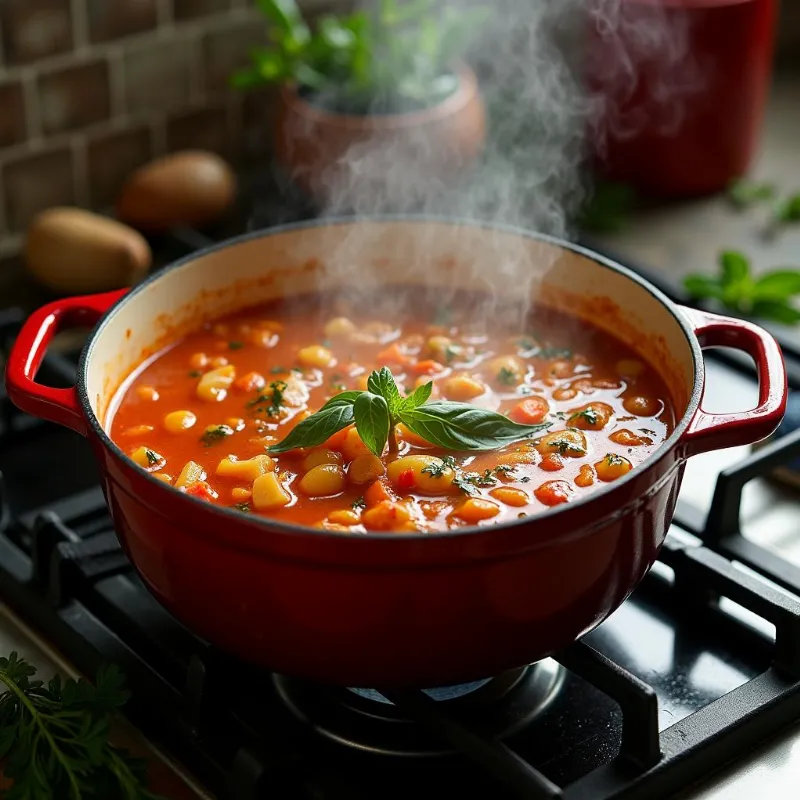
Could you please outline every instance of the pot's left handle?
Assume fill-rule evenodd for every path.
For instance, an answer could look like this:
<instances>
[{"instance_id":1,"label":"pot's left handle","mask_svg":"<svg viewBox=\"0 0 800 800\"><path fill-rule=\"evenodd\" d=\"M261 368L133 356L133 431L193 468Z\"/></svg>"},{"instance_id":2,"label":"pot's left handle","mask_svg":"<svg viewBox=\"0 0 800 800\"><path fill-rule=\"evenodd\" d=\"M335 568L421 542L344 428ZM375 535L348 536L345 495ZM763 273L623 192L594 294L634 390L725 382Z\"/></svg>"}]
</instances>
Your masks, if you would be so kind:
<instances>
[{"instance_id":1,"label":"pot's left handle","mask_svg":"<svg viewBox=\"0 0 800 800\"><path fill-rule=\"evenodd\" d=\"M87 432L86 421L79 404L76 388L53 388L37 383L35 378L49 344L58 332L71 327L93 327L106 311L114 305L128 290L124 289L102 294L65 298L46 305L32 313L25 322L11 349L6 367L6 383L9 397L14 404L26 413L67 427L85 436Z\"/></svg>"}]
</instances>

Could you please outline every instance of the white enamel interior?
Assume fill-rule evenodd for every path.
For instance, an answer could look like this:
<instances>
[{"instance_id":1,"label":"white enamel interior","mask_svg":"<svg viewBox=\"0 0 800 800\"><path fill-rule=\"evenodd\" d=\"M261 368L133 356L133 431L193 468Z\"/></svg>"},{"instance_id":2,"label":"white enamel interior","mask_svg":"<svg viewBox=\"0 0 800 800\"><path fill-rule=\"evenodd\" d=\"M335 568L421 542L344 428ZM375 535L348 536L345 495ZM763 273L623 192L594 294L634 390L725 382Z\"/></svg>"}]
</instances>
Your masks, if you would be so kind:
<instances>
[{"instance_id":1,"label":"white enamel interior","mask_svg":"<svg viewBox=\"0 0 800 800\"><path fill-rule=\"evenodd\" d=\"M340 286L386 286L424 283L440 287L444 298L453 287L493 292L499 302L525 296L583 318L626 341L661 372L672 391L678 418L682 417L693 391L694 367L691 344L671 310L644 286L583 254L514 231L453 222L396 220L349 222L291 228L216 249L173 268L138 288L105 321L88 354L85 377L89 404L106 431L115 393L146 356L204 320L284 295Z\"/></svg>"}]
</instances>

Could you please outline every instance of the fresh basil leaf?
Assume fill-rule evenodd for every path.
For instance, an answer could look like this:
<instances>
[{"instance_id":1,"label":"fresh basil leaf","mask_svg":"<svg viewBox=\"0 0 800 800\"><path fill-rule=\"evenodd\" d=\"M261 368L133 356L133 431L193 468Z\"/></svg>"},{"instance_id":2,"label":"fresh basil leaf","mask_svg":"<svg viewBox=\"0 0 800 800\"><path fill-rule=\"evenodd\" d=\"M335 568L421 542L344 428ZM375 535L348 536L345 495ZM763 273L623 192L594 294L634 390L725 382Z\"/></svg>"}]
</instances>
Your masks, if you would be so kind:
<instances>
[{"instance_id":1,"label":"fresh basil leaf","mask_svg":"<svg viewBox=\"0 0 800 800\"><path fill-rule=\"evenodd\" d=\"M434 445L453 450L483 450L494 449L534 435L549 427L550 423L531 425L517 424L501 414L466 404L444 401L439 401L414 408L402 408L399 414L401 420L411 430Z\"/></svg>"},{"instance_id":2,"label":"fresh basil leaf","mask_svg":"<svg viewBox=\"0 0 800 800\"><path fill-rule=\"evenodd\" d=\"M800 294L800 270L776 270L763 275L756 280L753 289L753 301L768 300L784 300L794 295Z\"/></svg>"},{"instance_id":3,"label":"fresh basil leaf","mask_svg":"<svg viewBox=\"0 0 800 800\"><path fill-rule=\"evenodd\" d=\"M699 299L722 299L723 292L718 280L710 276L696 275L689 275L683 280L684 287L692 297Z\"/></svg>"},{"instance_id":4,"label":"fresh basil leaf","mask_svg":"<svg viewBox=\"0 0 800 800\"><path fill-rule=\"evenodd\" d=\"M749 276L750 270L750 264L748 259L741 253L734 251L725 251L720 254L719 260L722 273L722 282L725 287L739 283Z\"/></svg>"},{"instance_id":5,"label":"fresh basil leaf","mask_svg":"<svg viewBox=\"0 0 800 800\"><path fill-rule=\"evenodd\" d=\"M380 370L372 372L368 378L367 383L368 391L384 398L391 413L396 413L402 401L400 394L391 372L388 368L384 366Z\"/></svg>"},{"instance_id":6,"label":"fresh basil leaf","mask_svg":"<svg viewBox=\"0 0 800 800\"><path fill-rule=\"evenodd\" d=\"M361 391L353 390L350 390L341 392L329 400L321 407L320 411L321 411L338 406L353 406L356 400L362 393Z\"/></svg>"},{"instance_id":7,"label":"fresh basil leaf","mask_svg":"<svg viewBox=\"0 0 800 800\"><path fill-rule=\"evenodd\" d=\"M776 212L776 217L779 222L795 222L800 221L800 193L797 193L780 202Z\"/></svg>"},{"instance_id":8,"label":"fresh basil leaf","mask_svg":"<svg viewBox=\"0 0 800 800\"><path fill-rule=\"evenodd\" d=\"M756 203L771 199L775 194L775 187L771 184L763 182L757 182L745 179L741 179L733 182L727 189L728 198L733 205L740 209L746 208Z\"/></svg>"},{"instance_id":9,"label":"fresh basil leaf","mask_svg":"<svg viewBox=\"0 0 800 800\"><path fill-rule=\"evenodd\" d=\"M298 27L305 27L305 23L298 7L294 0L257 0L257 4L261 12L277 27L283 32L290 33L294 33Z\"/></svg>"},{"instance_id":10,"label":"fresh basil leaf","mask_svg":"<svg viewBox=\"0 0 800 800\"><path fill-rule=\"evenodd\" d=\"M267 452L280 453L303 447L313 447L322 444L333 434L353 423L354 419L354 405L341 403L320 410L300 423L280 442L269 447Z\"/></svg>"},{"instance_id":11,"label":"fresh basil leaf","mask_svg":"<svg viewBox=\"0 0 800 800\"><path fill-rule=\"evenodd\" d=\"M362 392L355 402L353 407L356 429L364 444L377 456L381 456L389 436L391 424L389 405L383 396L369 392Z\"/></svg>"},{"instance_id":12,"label":"fresh basil leaf","mask_svg":"<svg viewBox=\"0 0 800 800\"><path fill-rule=\"evenodd\" d=\"M787 325L797 325L800 321L800 310L780 300L765 300L754 303L751 311L751 315L761 319L774 321Z\"/></svg>"},{"instance_id":13,"label":"fresh basil leaf","mask_svg":"<svg viewBox=\"0 0 800 800\"><path fill-rule=\"evenodd\" d=\"M418 387L412 394L403 399L402 403L402 407L407 408L415 408L424 404L431 395L433 386L432 382L427 383Z\"/></svg>"}]
</instances>

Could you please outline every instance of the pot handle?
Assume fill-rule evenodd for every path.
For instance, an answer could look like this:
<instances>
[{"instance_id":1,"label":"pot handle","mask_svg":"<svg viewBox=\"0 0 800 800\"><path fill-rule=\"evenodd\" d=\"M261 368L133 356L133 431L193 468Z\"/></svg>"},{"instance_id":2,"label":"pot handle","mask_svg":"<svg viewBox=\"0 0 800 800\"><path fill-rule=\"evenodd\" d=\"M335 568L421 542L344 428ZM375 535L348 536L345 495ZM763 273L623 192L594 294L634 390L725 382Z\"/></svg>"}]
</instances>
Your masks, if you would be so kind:
<instances>
[{"instance_id":1,"label":"pot handle","mask_svg":"<svg viewBox=\"0 0 800 800\"><path fill-rule=\"evenodd\" d=\"M709 413L699 407L682 440L689 456L712 450L755 443L771 435L780 423L785 413L788 389L786 372L780 348L774 337L763 329L747 321L680 306L681 312L688 318L702 347L728 347L745 352L755 360L759 383L758 407L746 411L726 413Z\"/></svg>"},{"instance_id":2,"label":"pot handle","mask_svg":"<svg viewBox=\"0 0 800 800\"><path fill-rule=\"evenodd\" d=\"M8 396L17 407L31 415L69 428L82 435L87 436L87 424L78 400L76 388L53 388L37 383L35 378L50 342L59 331L72 327L93 327L109 308L113 306L128 290L124 289L106 293L60 299L38 309L29 316L15 340L6 364L6 380Z\"/></svg>"}]
</instances>

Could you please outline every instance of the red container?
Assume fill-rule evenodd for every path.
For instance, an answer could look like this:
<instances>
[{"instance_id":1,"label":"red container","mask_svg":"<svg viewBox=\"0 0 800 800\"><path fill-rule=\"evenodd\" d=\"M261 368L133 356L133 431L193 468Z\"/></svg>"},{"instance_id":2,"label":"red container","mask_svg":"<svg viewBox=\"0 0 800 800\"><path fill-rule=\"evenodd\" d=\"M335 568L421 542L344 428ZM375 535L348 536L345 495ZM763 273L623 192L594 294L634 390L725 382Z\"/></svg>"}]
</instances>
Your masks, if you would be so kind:
<instances>
[{"instance_id":1,"label":"red container","mask_svg":"<svg viewBox=\"0 0 800 800\"><path fill-rule=\"evenodd\" d=\"M219 647L272 670L329 683L365 687L439 687L487 677L543 658L595 628L625 600L657 558L674 510L686 458L699 452L753 442L769 435L782 419L786 401L786 377L778 345L769 334L748 322L678 308L640 278L598 256L574 246L514 229L422 219L313 222L245 237L208 250L156 274L130 292L60 300L32 314L17 339L7 365L7 390L14 403L29 413L67 426L87 437L100 464L104 492L125 551L154 596L189 628ZM390 291L398 285L449 287L486 291L486 266L513 258L538 278L527 287L509 279L493 288L499 297L518 297L523 288L539 301L584 318L628 341L664 375L674 397L678 421L670 438L637 469L581 499L511 523L430 534L348 534L290 525L206 503L173 488L138 468L106 433L116 387L162 335L207 316L314 288L323 279L325 258L344 251ZM712 414L701 409L704 381L702 347L725 346L747 351L758 365L759 406L744 413ZM51 337L61 328L100 320L80 360L76 388L52 389L35 382L36 372ZM342 283L353 286L350 272Z\"/></svg>"},{"instance_id":2,"label":"red container","mask_svg":"<svg viewBox=\"0 0 800 800\"><path fill-rule=\"evenodd\" d=\"M586 67L587 82L599 105L591 135L599 169L605 179L630 185L644 194L664 198L692 197L717 192L747 172L756 148L770 83L776 9L776 0L621 0L612 15L606 0L599 0L591 24Z\"/></svg>"}]
</instances>

